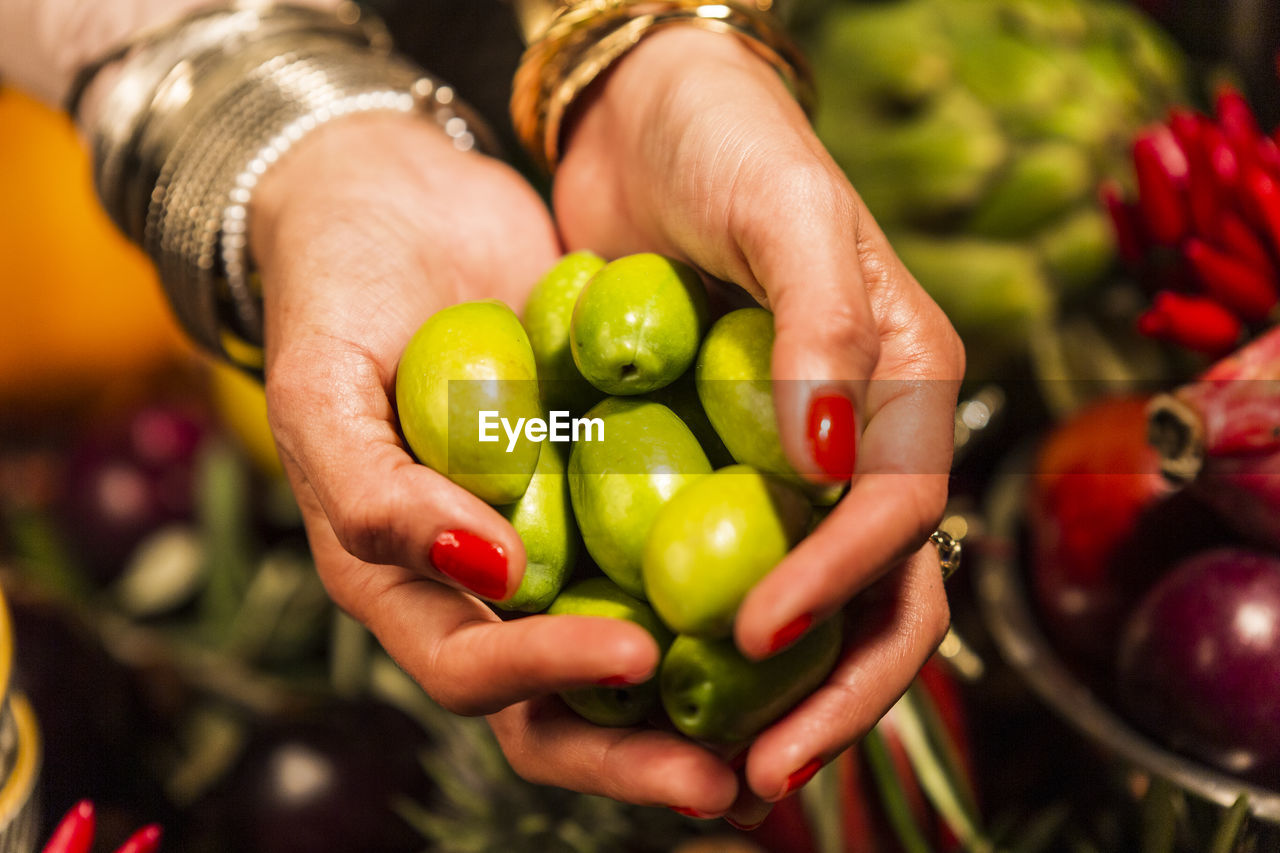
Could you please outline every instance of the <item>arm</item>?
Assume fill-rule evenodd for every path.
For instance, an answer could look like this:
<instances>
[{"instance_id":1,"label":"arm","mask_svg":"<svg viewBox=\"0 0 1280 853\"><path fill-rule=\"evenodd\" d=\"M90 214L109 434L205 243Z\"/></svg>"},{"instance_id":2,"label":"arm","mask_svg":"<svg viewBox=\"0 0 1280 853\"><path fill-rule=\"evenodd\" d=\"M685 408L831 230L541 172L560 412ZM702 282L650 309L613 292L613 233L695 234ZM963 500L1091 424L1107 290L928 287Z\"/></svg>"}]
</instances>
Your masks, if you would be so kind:
<instances>
[{"instance_id":1,"label":"arm","mask_svg":"<svg viewBox=\"0 0 1280 853\"><path fill-rule=\"evenodd\" d=\"M796 470L816 483L853 481L850 491L817 530L751 592L738 614L734 637L747 656L763 658L792 642L810 625L843 608L860 632L826 685L756 740L749 753L744 779L756 798L776 800L862 735L897 698L944 634L949 614L936 552L924 543L944 509L951 455L954 406L965 357L951 325L898 259L854 189L826 152L777 72L740 38L674 24L648 33L576 99L560 137L553 201L562 233L569 247L588 246L609 256L650 249L688 259L714 278L734 283L774 312L777 333L772 362L779 427L786 456ZM734 811L742 815L751 810L745 798Z\"/></svg>"},{"instance_id":2,"label":"arm","mask_svg":"<svg viewBox=\"0 0 1280 853\"><path fill-rule=\"evenodd\" d=\"M616 620L538 616L503 622L470 588L482 563L510 593L520 582L525 559L520 539L501 514L411 458L398 436L392 397L396 363L411 333L436 309L462 300L496 297L516 308L563 247L538 195L509 167L474 150L465 150L432 122L413 112L380 111L332 120L307 135L265 173L249 204L247 240L262 277L266 385L273 433L303 514L318 572L336 603L366 624L395 659L442 705L463 714L488 714L512 765L529 779L636 802L722 813L738 794L733 774L715 755L672 734L601 729L581 721L550 693L621 677L641 681L657 668L657 647L643 628ZM167 23L180 16L179 5L24 0L0 5L0 26L14 44L29 37L41 44L22 54L5 52L4 70L54 102L64 96L75 66L111 47L133 27ZM113 20L72 51L59 31L34 39L36 27ZM94 81L98 99L111 97L129 69L127 59ZM478 547L449 550L446 531L470 532ZM213 108L192 113L195 128L220 112ZM196 79L194 99L219 95ZM179 169L204 165L200 158L179 158ZM85 123L92 134L96 114L86 101ZM235 124L222 139L230 144L245 127ZM214 198L228 187L210 186L200 198Z\"/></svg>"}]
</instances>

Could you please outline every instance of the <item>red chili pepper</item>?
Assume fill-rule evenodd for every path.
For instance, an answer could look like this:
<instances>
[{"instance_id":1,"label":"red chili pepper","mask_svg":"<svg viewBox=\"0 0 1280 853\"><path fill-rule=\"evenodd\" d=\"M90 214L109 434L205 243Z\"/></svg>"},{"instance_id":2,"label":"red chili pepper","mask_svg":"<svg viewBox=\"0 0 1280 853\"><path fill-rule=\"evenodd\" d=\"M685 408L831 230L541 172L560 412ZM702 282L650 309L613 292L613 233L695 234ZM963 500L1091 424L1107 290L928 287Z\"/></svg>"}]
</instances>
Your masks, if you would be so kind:
<instances>
[{"instance_id":1,"label":"red chili pepper","mask_svg":"<svg viewBox=\"0 0 1280 853\"><path fill-rule=\"evenodd\" d=\"M1138 329L1144 335L1176 344L1191 350L1213 356L1219 356L1231 351L1239 341L1242 331L1242 325L1238 318L1222 306L1207 297L1183 295L1161 290L1154 298L1152 307L1138 318Z\"/></svg>"},{"instance_id":2,"label":"red chili pepper","mask_svg":"<svg viewBox=\"0 0 1280 853\"><path fill-rule=\"evenodd\" d=\"M1254 230L1235 212L1223 209L1219 213L1216 229L1217 243L1224 250L1274 280L1277 274L1274 263L1263 242Z\"/></svg>"},{"instance_id":3,"label":"red chili pepper","mask_svg":"<svg viewBox=\"0 0 1280 853\"><path fill-rule=\"evenodd\" d=\"M143 828L130 837L115 853L155 853L158 849L162 834L162 829L159 825L153 824Z\"/></svg>"},{"instance_id":4,"label":"red chili pepper","mask_svg":"<svg viewBox=\"0 0 1280 853\"><path fill-rule=\"evenodd\" d=\"M1277 302L1277 288L1274 280L1232 256L1219 251L1198 238L1191 238L1185 244L1184 253L1207 295L1249 322L1260 322L1266 319Z\"/></svg>"},{"instance_id":5,"label":"red chili pepper","mask_svg":"<svg viewBox=\"0 0 1280 853\"><path fill-rule=\"evenodd\" d=\"M1265 168L1275 177L1280 178L1280 143L1269 137L1263 136L1258 143L1257 150L1260 163Z\"/></svg>"},{"instance_id":6,"label":"red chili pepper","mask_svg":"<svg viewBox=\"0 0 1280 853\"><path fill-rule=\"evenodd\" d=\"M92 843L95 831L95 817L93 803L87 800L81 800L63 818L55 830L49 841L43 849L43 853L88 853Z\"/></svg>"},{"instance_id":7,"label":"red chili pepper","mask_svg":"<svg viewBox=\"0 0 1280 853\"><path fill-rule=\"evenodd\" d=\"M1112 221L1119 253L1125 263L1136 267L1141 263L1147 248L1142 234L1135 207L1122 201L1119 186L1113 181L1107 181L1099 188L1099 195Z\"/></svg>"},{"instance_id":8,"label":"red chili pepper","mask_svg":"<svg viewBox=\"0 0 1280 853\"><path fill-rule=\"evenodd\" d=\"M1254 114L1241 94L1230 87L1223 87L1217 94L1215 106L1218 122L1230 144L1244 162L1256 162L1258 158L1258 146L1263 136Z\"/></svg>"},{"instance_id":9,"label":"red chili pepper","mask_svg":"<svg viewBox=\"0 0 1280 853\"><path fill-rule=\"evenodd\" d=\"M1223 189L1230 189L1235 187L1239 180L1240 164L1235 152L1220 129L1213 125L1208 125L1202 129L1201 141L1210 167L1215 177L1217 185Z\"/></svg>"},{"instance_id":10,"label":"red chili pepper","mask_svg":"<svg viewBox=\"0 0 1280 853\"><path fill-rule=\"evenodd\" d=\"M1157 128L1139 137L1134 143L1133 154L1139 191L1139 207L1148 232L1158 244L1175 246L1188 232L1189 214L1183 194L1187 170L1185 155L1167 128ZM1180 158L1180 162L1174 155L1175 150Z\"/></svg>"},{"instance_id":11,"label":"red chili pepper","mask_svg":"<svg viewBox=\"0 0 1280 853\"><path fill-rule=\"evenodd\" d=\"M1170 110L1167 124L1174 137L1185 152L1190 152L1200 147L1202 128L1207 122L1202 116L1190 109L1179 107L1175 107Z\"/></svg>"},{"instance_id":12,"label":"red chili pepper","mask_svg":"<svg viewBox=\"0 0 1280 853\"><path fill-rule=\"evenodd\" d=\"M1188 169L1187 194L1192 224L1195 232L1203 236L1216 236L1220 223L1220 216L1224 206L1224 195L1219 189L1207 156L1199 139L1189 141L1192 146L1187 149Z\"/></svg>"},{"instance_id":13,"label":"red chili pepper","mask_svg":"<svg viewBox=\"0 0 1280 853\"><path fill-rule=\"evenodd\" d=\"M1244 194L1246 212L1252 214L1257 223L1270 240L1273 249L1280 254L1280 184L1259 168L1249 169L1244 175L1242 189Z\"/></svg>"}]
</instances>

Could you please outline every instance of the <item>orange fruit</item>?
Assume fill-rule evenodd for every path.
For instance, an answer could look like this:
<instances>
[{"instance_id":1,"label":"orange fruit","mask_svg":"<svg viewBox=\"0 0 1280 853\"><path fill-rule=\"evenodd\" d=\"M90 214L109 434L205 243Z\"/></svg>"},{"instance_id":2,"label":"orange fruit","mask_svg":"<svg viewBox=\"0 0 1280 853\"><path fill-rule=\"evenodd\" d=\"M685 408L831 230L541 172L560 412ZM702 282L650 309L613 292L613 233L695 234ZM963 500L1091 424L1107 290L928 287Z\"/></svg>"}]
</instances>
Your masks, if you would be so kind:
<instances>
[{"instance_id":1,"label":"orange fruit","mask_svg":"<svg viewBox=\"0 0 1280 853\"><path fill-rule=\"evenodd\" d=\"M0 87L0 228L0 279L4 291L0 322L0 400L66 401L120 377L133 377L191 354L191 349L171 315L149 260L120 234L102 210L93 191L87 151L67 117L8 87Z\"/></svg>"}]
</instances>

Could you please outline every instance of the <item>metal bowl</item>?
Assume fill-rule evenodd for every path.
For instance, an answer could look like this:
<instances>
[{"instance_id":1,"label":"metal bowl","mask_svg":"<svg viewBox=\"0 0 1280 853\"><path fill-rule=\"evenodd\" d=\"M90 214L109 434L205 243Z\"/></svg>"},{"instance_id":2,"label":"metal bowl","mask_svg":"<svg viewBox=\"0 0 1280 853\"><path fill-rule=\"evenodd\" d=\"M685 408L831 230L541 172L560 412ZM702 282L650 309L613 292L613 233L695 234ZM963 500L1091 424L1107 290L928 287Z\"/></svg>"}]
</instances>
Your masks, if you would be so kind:
<instances>
[{"instance_id":1,"label":"metal bowl","mask_svg":"<svg viewBox=\"0 0 1280 853\"><path fill-rule=\"evenodd\" d=\"M1131 726L1068 670L1039 628L1027 595L1018 536L1026 503L1030 454L1025 452L1010 460L995 480L986 505L988 530L974 562L973 577L981 614L1001 654L1026 685L1057 714L1103 751L1131 768L1162 779L1195 796L1226 809L1245 793L1250 812L1255 819L1270 825L1267 831L1280 830L1280 792L1254 785L1168 750Z\"/></svg>"}]
</instances>

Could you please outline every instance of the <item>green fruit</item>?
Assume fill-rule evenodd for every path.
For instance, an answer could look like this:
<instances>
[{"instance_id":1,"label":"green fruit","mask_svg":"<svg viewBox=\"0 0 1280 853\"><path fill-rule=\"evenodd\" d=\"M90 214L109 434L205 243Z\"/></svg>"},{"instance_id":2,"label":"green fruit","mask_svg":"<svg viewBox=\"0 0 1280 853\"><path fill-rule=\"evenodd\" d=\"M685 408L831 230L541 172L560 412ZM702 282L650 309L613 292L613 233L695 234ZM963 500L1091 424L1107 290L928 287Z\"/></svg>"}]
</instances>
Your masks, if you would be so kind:
<instances>
[{"instance_id":1,"label":"green fruit","mask_svg":"<svg viewBox=\"0 0 1280 853\"><path fill-rule=\"evenodd\" d=\"M550 410L566 410L579 415L600 400L602 394L584 379L574 363L570 345L570 323L577 298L590 278L605 265L605 260L588 251L578 251L564 255L534 287L524 308L523 320L535 358L540 388L545 406Z\"/></svg>"},{"instance_id":2,"label":"green fruit","mask_svg":"<svg viewBox=\"0 0 1280 853\"><path fill-rule=\"evenodd\" d=\"M648 394L644 398L667 406L686 424L697 439L705 452L713 469L717 469L733 464L734 460L708 418L697 393L693 372L689 371L671 384Z\"/></svg>"},{"instance_id":3,"label":"green fruit","mask_svg":"<svg viewBox=\"0 0 1280 853\"><path fill-rule=\"evenodd\" d=\"M610 397L589 411L585 417L601 419L603 426L603 440L574 442L568 470L572 506L588 553L604 572L629 594L642 598L641 563L645 540L651 524L659 509L684 485L712 472L709 461L690 430L670 409L651 401Z\"/></svg>"},{"instance_id":4,"label":"green fruit","mask_svg":"<svg viewBox=\"0 0 1280 853\"><path fill-rule=\"evenodd\" d=\"M715 638L729 635L739 606L750 589L785 557L806 532L812 512L803 492L774 475L762 474L746 465L729 466L685 486L658 512L649 531L643 557L643 583L648 600L666 624L680 634Z\"/></svg>"},{"instance_id":5,"label":"green fruit","mask_svg":"<svg viewBox=\"0 0 1280 853\"><path fill-rule=\"evenodd\" d=\"M1030 146L1015 159L1004 174L990 187L986 196L973 212L970 227L974 234L993 237L1016 238L1027 236L1081 202L1095 191L1092 166L1084 152L1066 142L1052 141Z\"/></svg>"},{"instance_id":6,"label":"green fruit","mask_svg":"<svg viewBox=\"0 0 1280 853\"><path fill-rule=\"evenodd\" d=\"M771 363L775 334L772 314L761 308L743 308L724 315L710 329L699 352L695 369L696 389L706 415L735 460L764 471L789 477L798 477L784 454L780 441L772 388Z\"/></svg>"},{"instance_id":7,"label":"green fruit","mask_svg":"<svg viewBox=\"0 0 1280 853\"><path fill-rule=\"evenodd\" d=\"M991 378L983 369L1008 370L1014 358L1027 365L1034 338L1067 317L1066 307L1105 316L1098 296L1114 274L1114 244L1099 231L1097 188L1105 179L1132 179L1131 143L1145 125L1163 119L1170 106L1188 101L1183 82L1185 61L1169 38L1132 4L1110 0L890 0L875 2L830 2L823 17L811 27L808 48L823 95L814 121L817 133L858 191L895 249L910 244L908 267L949 316L967 347L972 377ZM988 241L999 268L985 274L973 239ZM970 300L967 282L980 281L983 292Z\"/></svg>"},{"instance_id":8,"label":"green fruit","mask_svg":"<svg viewBox=\"0 0 1280 853\"><path fill-rule=\"evenodd\" d=\"M538 462L541 445L521 435L512 445L498 428L498 441L480 442L480 412L495 411L511 423L541 417L535 361L526 333L512 310L495 299L462 303L436 312L412 337L400 360L396 378L396 401L401 426L408 444L419 460L492 505L510 504L525 494Z\"/></svg>"},{"instance_id":9,"label":"green fruit","mask_svg":"<svg viewBox=\"0 0 1280 853\"><path fill-rule=\"evenodd\" d=\"M696 272L683 263L651 253L629 255L607 264L591 278L578 297L569 331L572 357L581 374L597 388L609 394L634 395L651 391L675 381L692 363L709 317L705 290Z\"/></svg>"},{"instance_id":10,"label":"green fruit","mask_svg":"<svg viewBox=\"0 0 1280 853\"><path fill-rule=\"evenodd\" d=\"M511 598L499 604L503 609L530 612L536 612L546 609L559 592L574 566L578 553L579 537L569 497L565 458L568 450L558 443L548 443L542 448L537 467L525 494L515 503L498 508L518 533L524 545L526 556L526 567L519 587Z\"/></svg>"},{"instance_id":11,"label":"green fruit","mask_svg":"<svg viewBox=\"0 0 1280 853\"><path fill-rule=\"evenodd\" d=\"M949 240L902 236L893 244L905 266L921 281L933 281L931 295L957 328L967 328L971 339L982 342L968 348L968 375L988 379L1007 369L1008 353L1026 346L1024 339L1029 329L1045 327L1054 309L1054 296L1040 258L1031 246L1014 242L961 238Z\"/></svg>"},{"instance_id":12,"label":"green fruit","mask_svg":"<svg viewBox=\"0 0 1280 853\"><path fill-rule=\"evenodd\" d=\"M595 577L574 584L557 597L548 611L551 615L579 615L627 620L639 625L652 635L663 655L669 647L674 636L647 604L629 595L607 578ZM658 705L659 698L657 679L639 685L622 687L595 687L564 691L560 695L571 708L587 720L602 726L622 727L635 725L645 720Z\"/></svg>"},{"instance_id":13,"label":"green fruit","mask_svg":"<svg viewBox=\"0 0 1280 853\"><path fill-rule=\"evenodd\" d=\"M663 707L678 730L690 737L709 743L730 744L749 740L805 698L825 680L840 655L842 632L839 615L818 624L792 646L763 661L751 662L738 651L732 639L712 639L678 636L665 656L660 671L660 690Z\"/></svg>"},{"instance_id":14,"label":"green fruit","mask_svg":"<svg viewBox=\"0 0 1280 853\"><path fill-rule=\"evenodd\" d=\"M695 385L705 413L732 456L738 462L784 478L802 488L814 503L833 503L841 494L841 487L816 486L803 479L790 464L782 448L774 403L771 370L772 351L775 337L772 314L761 308L743 308L722 316L705 336L695 367Z\"/></svg>"}]
</instances>

